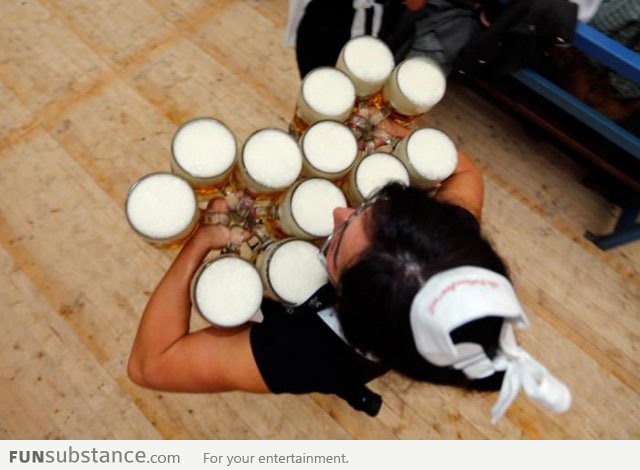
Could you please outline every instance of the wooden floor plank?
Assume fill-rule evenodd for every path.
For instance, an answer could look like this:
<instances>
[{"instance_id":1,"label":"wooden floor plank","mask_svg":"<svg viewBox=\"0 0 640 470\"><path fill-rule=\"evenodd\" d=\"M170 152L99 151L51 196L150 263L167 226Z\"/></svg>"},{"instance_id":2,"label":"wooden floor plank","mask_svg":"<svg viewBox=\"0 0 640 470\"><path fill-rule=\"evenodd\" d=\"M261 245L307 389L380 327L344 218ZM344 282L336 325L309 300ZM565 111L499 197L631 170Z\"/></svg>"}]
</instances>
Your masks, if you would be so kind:
<instances>
[{"instance_id":1,"label":"wooden floor plank","mask_svg":"<svg viewBox=\"0 0 640 470\"><path fill-rule=\"evenodd\" d=\"M71 31L68 30L65 24L35 1L27 2L3 2L0 18L0 42L3 46L0 50L0 63L4 64L0 70L0 79L21 101L29 109L34 111L50 103L87 90L94 84L95 79L107 70L107 65Z\"/></svg>"},{"instance_id":2,"label":"wooden floor plank","mask_svg":"<svg viewBox=\"0 0 640 470\"><path fill-rule=\"evenodd\" d=\"M384 403L379 419L392 429L395 435L401 439L454 439L462 437L482 439L487 437L465 419L452 419L451 409L445 410L444 403L432 390L426 389L413 394L409 390L409 383L405 383L395 374L389 374L377 380L371 387L384 398Z\"/></svg>"},{"instance_id":3,"label":"wooden floor plank","mask_svg":"<svg viewBox=\"0 0 640 470\"><path fill-rule=\"evenodd\" d=\"M0 307L3 331L12 331L11 343L3 345L3 381L10 382L8 390L2 387L0 421L18 427L10 437L16 439L37 439L43 437L85 438L91 436L104 439L119 437L127 439L160 437L144 418L119 386L106 372L102 365L93 359L55 310L47 303L38 290L14 264L6 251L0 248L0 274L9 282L0 284ZM20 412L31 413L48 417L46 421L55 425L56 430L46 431L47 427L41 429L23 430L18 425L24 420L19 417ZM12 399L16 396L29 397L28 402L18 409ZM14 351L8 358L5 351Z\"/></svg>"},{"instance_id":4,"label":"wooden floor plank","mask_svg":"<svg viewBox=\"0 0 640 470\"><path fill-rule=\"evenodd\" d=\"M171 139L177 127L162 114L122 81L117 80L107 86L99 93L84 100L60 115L58 120L49 129L51 134L66 152L73 157L100 187L123 208L128 188L133 181L149 173L159 171L170 171L170 149Z\"/></svg>"},{"instance_id":5,"label":"wooden floor plank","mask_svg":"<svg viewBox=\"0 0 640 470\"><path fill-rule=\"evenodd\" d=\"M0 208L0 242L12 256L16 264L38 288L53 307L85 345L96 360L122 385L126 378L125 365L140 313L153 285L167 266L165 255L134 238L123 217L121 208L108 199L92 180L47 134L40 132L17 148L13 148L10 155L0 157L2 171L11 173L12 178L0 177L0 186L6 195L12 194L13 205ZM199 435L192 432L193 424L186 425L183 421L194 419L185 411L191 407L185 395L169 395L159 407L140 404L151 394L131 385L127 389L136 403L164 437L191 437ZM223 425L217 425L221 435L246 437L252 433L219 396L212 407L200 413L201 429L208 437L211 426L205 422L210 416L224 416ZM36 162L43 162L40 173L31 171ZM37 263L37 259L49 260L44 264ZM28 198L19 194L30 194Z\"/></svg>"},{"instance_id":6,"label":"wooden floor plank","mask_svg":"<svg viewBox=\"0 0 640 470\"><path fill-rule=\"evenodd\" d=\"M8 136L10 132L23 126L32 120L32 113L20 100L13 92L0 81L0 143Z\"/></svg>"},{"instance_id":7,"label":"wooden floor plank","mask_svg":"<svg viewBox=\"0 0 640 470\"><path fill-rule=\"evenodd\" d=\"M179 40L172 46L150 56L146 63L142 64L139 69L132 71L128 83L142 96L162 112L176 126L194 117L205 116L215 117L226 123L241 142L255 130L265 127L276 127L285 128L283 116L278 122L270 112L266 111L258 93L239 80L221 64L214 60L192 42L185 40Z\"/></svg>"},{"instance_id":8,"label":"wooden floor plank","mask_svg":"<svg viewBox=\"0 0 640 470\"><path fill-rule=\"evenodd\" d=\"M191 36L192 41L252 89L258 96L247 96L246 99L257 99L256 105L261 109L260 114L275 117L271 125L277 127L286 127L294 112L300 82L293 58L293 50L283 49L281 30L273 28L273 23L242 3L238 3L205 23ZM251 30L243 26L246 21L252 25Z\"/></svg>"},{"instance_id":9,"label":"wooden floor plank","mask_svg":"<svg viewBox=\"0 0 640 470\"><path fill-rule=\"evenodd\" d=\"M172 25L147 4L143 1L123 2L116 0L107 0L94 4L88 3L81 0L39 0L40 4L65 25L67 30L73 33L85 43L95 54L114 66L125 63L140 50L147 50L155 45L171 34L173 30Z\"/></svg>"},{"instance_id":10,"label":"wooden floor plank","mask_svg":"<svg viewBox=\"0 0 640 470\"><path fill-rule=\"evenodd\" d=\"M283 31L285 28L287 23L288 5L288 0L274 0L267 2L259 0L251 0L244 2L244 3L253 8L271 22L278 31Z\"/></svg>"},{"instance_id":11,"label":"wooden floor plank","mask_svg":"<svg viewBox=\"0 0 640 470\"><path fill-rule=\"evenodd\" d=\"M207 18L220 12L232 5L238 3L239 0L219 0L212 2L209 0L145 0L145 3L153 8L168 21L169 21L179 29L181 29L187 24L191 27L203 18Z\"/></svg>"},{"instance_id":12,"label":"wooden floor plank","mask_svg":"<svg viewBox=\"0 0 640 470\"><path fill-rule=\"evenodd\" d=\"M325 412L343 427L352 438L363 439L395 439L397 438L391 428L380 419L372 419L362 412L353 410L344 400L334 395L315 393L310 396Z\"/></svg>"},{"instance_id":13,"label":"wooden floor plank","mask_svg":"<svg viewBox=\"0 0 640 470\"><path fill-rule=\"evenodd\" d=\"M538 297L538 302L550 307L558 317L607 353L617 363L628 371L637 371L639 358L635 352L638 333L638 286L633 282L625 282L614 272L598 265L597 259L579 245L554 232L554 228L542 218L533 213L522 220L517 215L527 211L518 200L501 198L499 186L488 185L488 193L485 226L498 246L503 247L503 251L512 269L516 286L534 291ZM571 276L571 283L558 282L561 275ZM494 189L499 192L494 197L492 193ZM540 263L541 256L545 256L544 263ZM535 284L529 284L534 277Z\"/></svg>"},{"instance_id":14,"label":"wooden floor plank","mask_svg":"<svg viewBox=\"0 0 640 470\"><path fill-rule=\"evenodd\" d=\"M519 296L531 319L531 329L518 333L521 343L574 391L574 405L567 414L553 415L521 395L496 427L489 424L490 411L497 396L414 382L392 373L370 384L386 401L377 419L355 411L337 397L324 395L172 394L140 389L126 377L126 360L143 306L176 252L155 249L136 238L125 221L122 206L129 184L144 174L169 168L170 141L180 123L197 116L215 116L227 123L241 144L253 131L266 127L287 128L300 87L294 51L281 45L289 2L250 0L106 0L90 7L80 0L0 2L0 192L0 323L6 333L0 341L0 438L137 438L212 439L220 438L415 439L585 439L640 438L640 384L638 342L640 331L640 244L636 242L604 253L583 238L584 230L609 231L621 209L582 184L585 167L494 104L453 82L444 100L417 123L444 129L484 171L487 193L483 228L509 264ZM194 315L192 327L203 327L205 320Z\"/></svg>"}]
</instances>

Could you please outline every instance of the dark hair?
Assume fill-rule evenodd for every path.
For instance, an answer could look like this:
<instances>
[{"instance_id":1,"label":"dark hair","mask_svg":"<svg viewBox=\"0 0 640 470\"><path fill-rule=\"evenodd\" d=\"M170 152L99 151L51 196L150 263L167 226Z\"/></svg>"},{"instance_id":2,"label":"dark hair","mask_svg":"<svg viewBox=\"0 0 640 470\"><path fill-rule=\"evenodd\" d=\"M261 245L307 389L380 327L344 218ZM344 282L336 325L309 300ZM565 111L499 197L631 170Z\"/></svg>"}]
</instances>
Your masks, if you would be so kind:
<instances>
[{"instance_id":1,"label":"dark hair","mask_svg":"<svg viewBox=\"0 0 640 470\"><path fill-rule=\"evenodd\" d=\"M424 190L391 183L382 190L381 197L368 212L365 219L367 235L371 243L354 264L341 273L338 288L338 314L347 341L361 351L374 354L383 364L405 375L418 380L462 386L474 389L499 389L502 381L502 372L480 380L468 380L462 372L449 367L438 367L425 360L417 351L410 326L409 313L414 296L430 277L445 270L461 266L479 266L507 276L506 266L487 240L482 236L479 223L470 212L461 207L437 201ZM465 324L452 332L453 343L470 342L480 343L491 358L495 355L503 319L496 317L487 317Z\"/></svg>"}]
</instances>

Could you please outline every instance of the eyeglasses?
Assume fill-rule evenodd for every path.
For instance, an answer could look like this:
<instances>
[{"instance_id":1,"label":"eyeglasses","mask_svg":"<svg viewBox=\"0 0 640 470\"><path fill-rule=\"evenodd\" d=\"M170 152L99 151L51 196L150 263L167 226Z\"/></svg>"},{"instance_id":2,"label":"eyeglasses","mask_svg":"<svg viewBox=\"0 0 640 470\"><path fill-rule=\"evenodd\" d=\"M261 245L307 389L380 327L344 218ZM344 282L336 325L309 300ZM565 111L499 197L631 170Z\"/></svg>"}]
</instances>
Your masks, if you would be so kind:
<instances>
[{"instance_id":1,"label":"eyeglasses","mask_svg":"<svg viewBox=\"0 0 640 470\"><path fill-rule=\"evenodd\" d=\"M333 232L328 236L323 244L320 248L318 255L320 260L327 271L329 274L327 256L329 247L334 238L338 237L336 245L333 254L333 265L336 266L337 256L344 232L353 218L363 213L368 208L375 204L378 201L384 199L381 190L377 190L367 199L360 204L344 221L334 228ZM329 277L333 284L336 284L336 280L331 278L330 273Z\"/></svg>"}]
</instances>

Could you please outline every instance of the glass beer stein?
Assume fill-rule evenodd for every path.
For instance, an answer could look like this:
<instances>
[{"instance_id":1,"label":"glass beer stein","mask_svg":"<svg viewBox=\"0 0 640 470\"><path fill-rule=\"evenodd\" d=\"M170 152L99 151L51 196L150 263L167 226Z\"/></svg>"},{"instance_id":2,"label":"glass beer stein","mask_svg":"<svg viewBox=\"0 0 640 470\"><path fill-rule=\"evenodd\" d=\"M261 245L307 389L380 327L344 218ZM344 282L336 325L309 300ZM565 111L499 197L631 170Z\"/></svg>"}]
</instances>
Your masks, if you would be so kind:
<instances>
[{"instance_id":1,"label":"glass beer stein","mask_svg":"<svg viewBox=\"0 0 640 470\"><path fill-rule=\"evenodd\" d=\"M263 293L263 288L260 276L253 264L237 255L228 254L217 257L203 264L196 273L192 281L191 288L192 303L196 311L209 322L220 327L232 327L247 323L259 310Z\"/></svg>"},{"instance_id":2,"label":"glass beer stein","mask_svg":"<svg viewBox=\"0 0 640 470\"><path fill-rule=\"evenodd\" d=\"M318 289L327 283L328 279L326 270L318 258L319 249L310 242L295 238L287 238L271 244L264 249L257 257L256 266L263 282L265 296L289 306L294 306L302 304Z\"/></svg>"},{"instance_id":3,"label":"glass beer stein","mask_svg":"<svg viewBox=\"0 0 640 470\"><path fill-rule=\"evenodd\" d=\"M303 134L300 140L300 145L303 157L303 175L321 177L334 181L344 177L358 156L358 143L354 134L347 126L340 122L327 120L318 122L310 126Z\"/></svg>"},{"instance_id":4,"label":"glass beer stein","mask_svg":"<svg viewBox=\"0 0 640 470\"><path fill-rule=\"evenodd\" d=\"M432 128L421 128L413 131L399 142L394 150L394 154L403 161L409 173L411 182L414 185L426 188L433 188L453 174L458 162L458 153L455 145L448 135L440 130Z\"/></svg>"},{"instance_id":5,"label":"glass beer stein","mask_svg":"<svg viewBox=\"0 0 640 470\"><path fill-rule=\"evenodd\" d=\"M421 115L427 112L441 100L446 90L446 77L440 66L434 61L428 58L420 56L406 59L396 66L384 85L382 92L377 95L374 100L379 108L389 108L390 118L402 125L408 125Z\"/></svg>"},{"instance_id":6,"label":"glass beer stein","mask_svg":"<svg viewBox=\"0 0 640 470\"><path fill-rule=\"evenodd\" d=\"M236 139L230 130L221 122L212 118L197 118L183 124L176 132L173 138L171 148L171 166L172 172L184 178L193 187L200 198L207 198L213 196L219 189L228 185L231 172L236 161L237 151Z\"/></svg>"},{"instance_id":7,"label":"glass beer stein","mask_svg":"<svg viewBox=\"0 0 640 470\"><path fill-rule=\"evenodd\" d=\"M356 99L356 92L353 83L345 73L333 67L318 67L307 74L302 81L298 97L296 113L290 126L290 133L298 138L310 124L323 120L334 120L346 122L352 112Z\"/></svg>"},{"instance_id":8,"label":"glass beer stein","mask_svg":"<svg viewBox=\"0 0 640 470\"><path fill-rule=\"evenodd\" d=\"M273 128L266 128L254 132L244 143L237 168L236 175L238 186L244 189L253 196L281 193L298 179L302 166L302 154L297 142L285 131Z\"/></svg>"},{"instance_id":9,"label":"glass beer stein","mask_svg":"<svg viewBox=\"0 0 640 470\"><path fill-rule=\"evenodd\" d=\"M386 44L382 40L369 36L360 36L350 40L343 46L335 67L347 74L354 84L358 100L373 95L379 91L391 73L395 65L393 54Z\"/></svg>"},{"instance_id":10,"label":"glass beer stein","mask_svg":"<svg viewBox=\"0 0 640 470\"><path fill-rule=\"evenodd\" d=\"M326 179L317 177L299 181L285 193L276 209L278 228L286 235L309 239L316 239L328 236L333 231L333 212L335 208L348 206L343 192L338 186Z\"/></svg>"},{"instance_id":11,"label":"glass beer stein","mask_svg":"<svg viewBox=\"0 0 640 470\"><path fill-rule=\"evenodd\" d=\"M371 195L378 189L393 181L408 185L410 182L409 174L403 163L395 156L385 152L374 152L361 159L350 171L348 180L345 188L345 192L351 206L356 207Z\"/></svg>"},{"instance_id":12,"label":"glass beer stein","mask_svg":"<svg viewBox=\"0 0 640 470\"><path fill-rule=\"evenodd\" d=\"M125 212L128 223L136 233L148 242L158 247L170 247L179 245L195 230L200 218L200 213L195 192L186 180L172 173L160 172L142 177L130 186L125 203Z\"/></svg>"}]
</instances>

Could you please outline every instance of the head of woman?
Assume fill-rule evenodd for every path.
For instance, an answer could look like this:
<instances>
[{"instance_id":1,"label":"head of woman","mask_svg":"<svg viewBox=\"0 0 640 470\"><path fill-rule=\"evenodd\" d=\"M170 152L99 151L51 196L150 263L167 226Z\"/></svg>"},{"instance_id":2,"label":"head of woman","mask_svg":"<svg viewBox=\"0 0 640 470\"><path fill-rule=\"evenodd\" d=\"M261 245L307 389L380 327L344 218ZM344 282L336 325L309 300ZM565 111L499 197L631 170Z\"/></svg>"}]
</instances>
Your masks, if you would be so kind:
<instances>
[{"instance_id":1,"label":"head of woman","mask_svg":"<svg viewBox=\"0 0 640 470\"><path fill-rule=\"evenodd\" d=\"M464 208L436 201L421 189L391 183L357 209L339 209L334 212L336 228L327 250L327 268L338 289L338 314L347 340L359 350L373 354L385 365L415 379L438 383L454 384L476 389L499 389L502 381L502 372L481 380L468 380L463 373L450 367L437 367L423 358L416 349L409 318L412 302L416 294L429 278L443 271L462 266L477 266L507 276L505 264L481 234L478 221ZM495 317L486 317L458 327L450 334L454 343L471 342L481 344L490 358L495 354L503 320Z\"/></svg>"}]
</instances>

